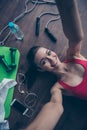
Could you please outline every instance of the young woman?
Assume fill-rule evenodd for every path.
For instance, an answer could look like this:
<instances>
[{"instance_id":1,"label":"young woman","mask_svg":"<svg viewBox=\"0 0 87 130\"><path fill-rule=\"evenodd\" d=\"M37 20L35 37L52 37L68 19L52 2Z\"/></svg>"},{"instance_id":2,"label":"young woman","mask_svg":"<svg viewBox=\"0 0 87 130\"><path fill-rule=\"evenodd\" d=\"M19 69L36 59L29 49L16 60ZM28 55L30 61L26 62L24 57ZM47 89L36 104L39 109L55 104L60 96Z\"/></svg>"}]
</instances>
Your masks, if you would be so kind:
<instances>
[{"instance_id":1,"label":"young woman","mask_svg":"<svg viewBox=\"0 0 87 130\"><path fill-rule=\"evenodd\" d=\"M63 112L62 99L62 90L66 92L68 92L68 94L76 96L83 99L87 99L87 61L85 57L84 57L80 54L81 44L83 37L83 32L81 24L80 17L78 11L77 4L75 0L56 0L56 3L60 13L63 27L64 33L67 38L68 38L69 42L69 47L67 51L66 61L62 62L61 62L56 53L48 49L43 47L37 46L31 48L28 54L28 60L31 61L31 65L34 67L35 67L40 71L49 71L55 74L56 76L61 77L59 81L55 83L51 90L51 100L44 106L39 114L32 124L26 129L29 130L53 130L60 117Z\"/></svg>"}]
</instances>

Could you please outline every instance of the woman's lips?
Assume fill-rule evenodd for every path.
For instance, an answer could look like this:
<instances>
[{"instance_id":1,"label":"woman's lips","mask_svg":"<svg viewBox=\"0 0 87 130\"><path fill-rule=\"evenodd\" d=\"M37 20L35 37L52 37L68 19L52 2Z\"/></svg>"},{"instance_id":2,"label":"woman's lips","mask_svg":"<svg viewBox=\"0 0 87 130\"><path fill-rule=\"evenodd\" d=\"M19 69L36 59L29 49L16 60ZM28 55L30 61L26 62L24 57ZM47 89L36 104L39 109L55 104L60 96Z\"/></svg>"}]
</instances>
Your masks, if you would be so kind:
<instances>
[{"instance_id":1,"label":"woman's lips","mask_svg":"<svg viewBox=\"0 0 87 130\"><path fill-rule=\"evenodd\" d=\"M57 61L53 63L52 66L52 67L56 67L58 63L58 61L57 56L55 60Z\"/></svg>"},{"instance_id":2,"label":"woman's lips","mask_svg":"<svg viewBox=\"0 0 87 130\"><path fill-rule=\"evenodd\" d=\"M56 67L57 66L57 62L54 64L52 64L52 67Z\"/></svg>"}]
</instances>

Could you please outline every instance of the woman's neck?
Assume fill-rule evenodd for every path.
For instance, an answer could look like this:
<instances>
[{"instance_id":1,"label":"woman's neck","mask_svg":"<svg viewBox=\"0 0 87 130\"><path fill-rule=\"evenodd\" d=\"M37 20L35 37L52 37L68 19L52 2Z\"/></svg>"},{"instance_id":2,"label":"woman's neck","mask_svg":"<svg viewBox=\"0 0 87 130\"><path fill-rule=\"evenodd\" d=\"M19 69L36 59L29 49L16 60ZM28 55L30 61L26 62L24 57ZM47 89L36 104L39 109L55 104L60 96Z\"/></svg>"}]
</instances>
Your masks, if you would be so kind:
<instances>
[{"instance_id":1,"label":"woman's neck","mask_svg":"<svg viewBox=\"0 0 87 130\"><path fill-rule=\"evenodd\" d=\"M68 64L64 63L60 63L62 64L54 71L54 75L55 73L58 77L60 74L61 78L66 76L66 75L69 70Z\"/></svg>"}]
</instances>

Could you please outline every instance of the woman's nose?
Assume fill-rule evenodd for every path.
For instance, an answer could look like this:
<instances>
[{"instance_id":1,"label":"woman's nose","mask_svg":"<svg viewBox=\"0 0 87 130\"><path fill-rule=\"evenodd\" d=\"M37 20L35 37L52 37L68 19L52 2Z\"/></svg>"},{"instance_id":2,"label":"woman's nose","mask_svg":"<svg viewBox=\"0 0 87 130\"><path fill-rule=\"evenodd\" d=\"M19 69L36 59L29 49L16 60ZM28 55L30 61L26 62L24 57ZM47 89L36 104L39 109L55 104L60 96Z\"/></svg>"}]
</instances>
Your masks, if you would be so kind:
<instances>
[{"instance_id":1,"label":"woman's nose","mask_svg":"<svg viewBox=\"0 0 87 130\"><path fill-rule=\"evenodd\" d=\"M53 65L55 61L55 57L53 56L48 56L48 59Z\"/></svg>"},{"instance_id":2,"label":"woman's nose","mask_svg":"<svg viewBox=\"0 0 87 130\"><path fill-rule=\"evenodd\" d=\"M53 57L52 55L48 55L47 57L50 61L51 59L52 61Z\"/></svg>"}]
</instances>

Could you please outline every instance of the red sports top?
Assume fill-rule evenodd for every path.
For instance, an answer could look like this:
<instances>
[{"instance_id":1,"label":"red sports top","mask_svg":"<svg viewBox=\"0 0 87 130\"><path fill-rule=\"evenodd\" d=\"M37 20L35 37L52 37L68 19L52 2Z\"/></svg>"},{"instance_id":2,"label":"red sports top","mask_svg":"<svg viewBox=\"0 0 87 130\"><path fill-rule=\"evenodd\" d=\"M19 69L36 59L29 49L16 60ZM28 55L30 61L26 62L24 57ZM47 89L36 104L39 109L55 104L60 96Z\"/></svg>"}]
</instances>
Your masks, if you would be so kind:
<instances>
[{"instance_id":1,"label":"red sports top","mask_svg":"<svg viewBox=\"0 0 87 130\"><path fill-rule=\"evenodd\" d=\"M85 73L84 78L82 82L76 86L74 86L74 87L67 84L60 80L60 81L57 82L63 86L61 87L63 87L67 90L73 93L73 95L74 95L81 98L86 99L87 99L87 61L85 60L75 59L71 59L64 62L66 63L70 63L70 62L82 65L85 69Z\"/></svg>"}]
</instances>

